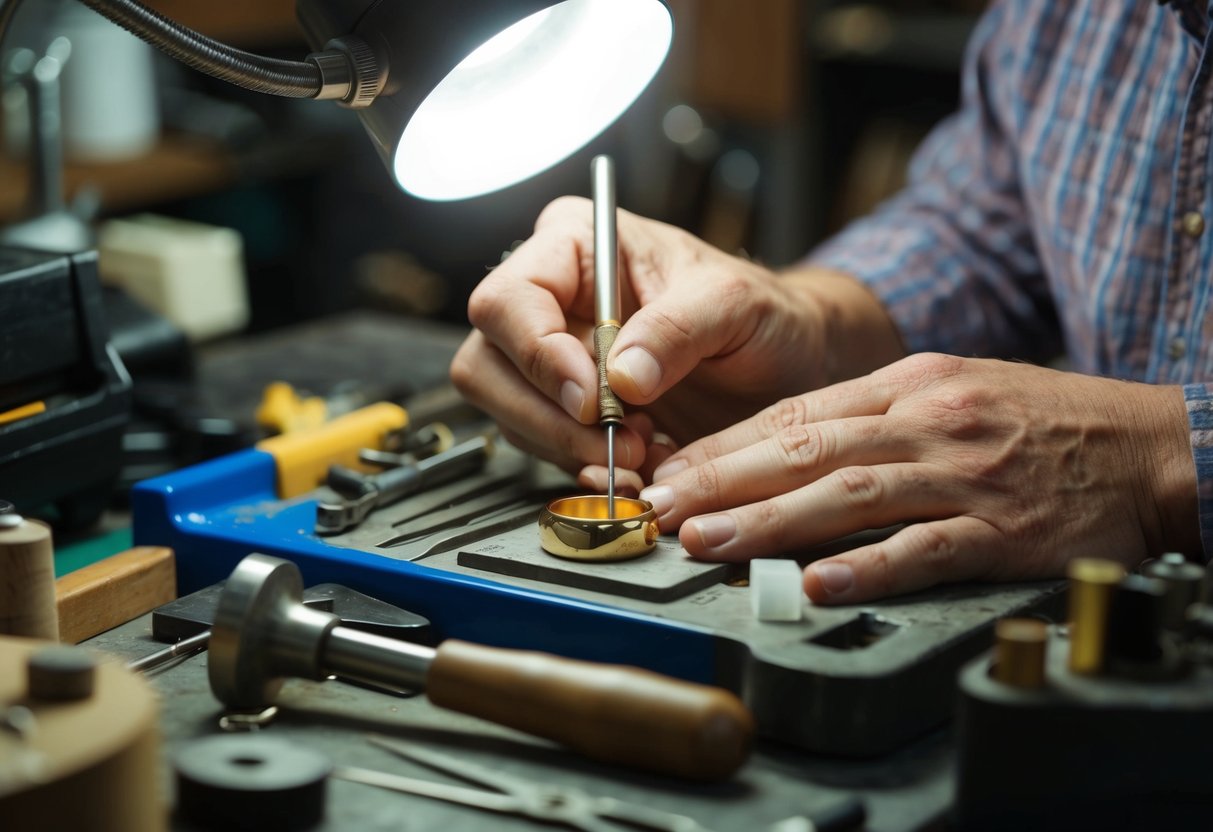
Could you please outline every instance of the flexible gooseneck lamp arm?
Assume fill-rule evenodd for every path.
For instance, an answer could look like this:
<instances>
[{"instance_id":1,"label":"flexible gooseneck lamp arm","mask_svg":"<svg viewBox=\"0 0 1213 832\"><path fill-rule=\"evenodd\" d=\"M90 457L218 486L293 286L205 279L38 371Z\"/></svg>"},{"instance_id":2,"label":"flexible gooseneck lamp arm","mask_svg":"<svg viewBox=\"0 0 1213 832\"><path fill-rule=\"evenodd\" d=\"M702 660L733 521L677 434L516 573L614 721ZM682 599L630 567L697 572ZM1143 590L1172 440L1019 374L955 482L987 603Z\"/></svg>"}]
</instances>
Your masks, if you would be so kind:
<instances>
[{"instance_id":1,"label":"flexible gooseneck lamp arm","mask_svg":"<svg viewBox=\"0 0 1213 832\"><path fill-rule=\"evenodd\" d=\"M341 47L311 54L303 61L290 61L261 56L224 44L168 19L134 0L79 0L84 4L181 63L219 79L256 92L294 98L336 99L350 107L368 106L380 86L374 53L358 37L341 38ZM0 46L5 31L21 0L8 0L0 12Z\"/></svg>"}]
</instances>

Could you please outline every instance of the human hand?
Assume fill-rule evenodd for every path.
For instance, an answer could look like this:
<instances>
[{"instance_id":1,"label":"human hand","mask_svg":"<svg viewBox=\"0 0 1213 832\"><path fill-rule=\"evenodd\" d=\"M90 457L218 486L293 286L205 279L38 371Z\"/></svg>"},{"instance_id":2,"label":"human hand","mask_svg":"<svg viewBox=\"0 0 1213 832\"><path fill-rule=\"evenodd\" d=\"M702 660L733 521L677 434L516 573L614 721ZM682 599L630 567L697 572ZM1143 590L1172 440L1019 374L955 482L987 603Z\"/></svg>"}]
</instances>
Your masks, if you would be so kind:
<instances>
[{"instance_id":1,"label":"human hand","mask_svg":"<svg viewBox=\"0 0 1213 832\"><path fill-rule=\"evenodd\" d=\"M1063 575L1066 561L1081 556L1113 558L1130 565L1153 553L1199 547L1195 470L1190 451L1185 405L1179 388L1121 382L1008 362L919 354L860 378L782 401L750 419L680 450L655 471L656 484L641 493L656 506L663 530L677 529L684 548L701 559L731 561L788 553L864 530L909 523L886 539L810 564L804 572L804 589L815 603L856 603L954 581L1030 579Z\"/></svg>"},{"instance_id":2,"label":"human hand","mask_svg":"<svg viewBox=\"0 0 1213 832\"><path fill-rule=\"evenodd\" d=\"M622 324L607 363L612 390L629 406L617 447L617 465L647 474L669 453L663 441L666 435L681 444L731 425L781 398L883 363L896 355L872 353L873 339L863 335L849 348L832 349L860 306L886 329L884 343L897 344L896 336L875 299L849 277L819 273L781 277L745 259L730 256L678 229L619 210L617 225ZM476 329L458 351L451 368L452 381L469 401L496 418L506 439L571 471L607 461L603 431L597 425L597 375L592 346L594 319L592 209L586 199L564 197L548 206L537 221L534 235L482 281L469 300L469 318Z\"/></svg>"}]
</instances>

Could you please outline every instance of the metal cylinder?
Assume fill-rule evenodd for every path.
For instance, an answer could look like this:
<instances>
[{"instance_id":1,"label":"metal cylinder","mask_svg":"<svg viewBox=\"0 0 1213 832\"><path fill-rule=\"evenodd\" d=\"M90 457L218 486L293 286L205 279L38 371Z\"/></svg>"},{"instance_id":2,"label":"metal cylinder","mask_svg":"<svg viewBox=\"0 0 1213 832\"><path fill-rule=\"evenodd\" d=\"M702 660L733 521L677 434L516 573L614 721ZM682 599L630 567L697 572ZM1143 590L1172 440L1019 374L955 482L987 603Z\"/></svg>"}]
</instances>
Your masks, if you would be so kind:
<instances>
[{"instance_id":1,"label":"metal cylinder","mask_svg":"<svg viewBox=\"0 0 1213 832\"><path fill-rule=\"evenodd\" d=\"M339 625L331 631L325 645L321 661L326 670L337 676L388 685L422 692L426 686L426 677L436 652L433 648L386 638Z\"/></svg>"},{"instance_id":2,"label":"metal cylinder","mask_svg":"<svg viewBox=\"0 0 1213 832\"><path fill-rule=\"evenodd\" d=\"M1156 663L1162 658L1160 614L1165 596L1166 587L1163 581L1141 575L1128 575L1114 589L1109 606L1105 651L1106 661L1114 672L1119 666L1144 666Z\"/></svg>"},{"instance_id":3,"label":"metal cylinder","mask_svg":"<svg viewBox=\"0 0 1213 832\"><path fill-rule=\"evenodd\" d=\"M1069 586L1068 598L1070 649L1068 666L1071 672L1082 674L1099 674L1104 666L1108 610L1113 591L1125 575L1124 567L1115 561L1093 558L1082 558L1071 561L1068 568Z\"/></svg>"},{"instance_id":4,"label":"metal cylinder","mask_svg":"<svg viewBox=\"0 0 1213 832\"><path fill-rule=\"evenodd\" d=\"M1162 626L1174 632L1181 632L1185 626L1185 615L1188 607L1200 601L1205 577L1205 569L1198 565L1189 561L1180 553L1166 553L1159 559L1148 564L1143 571L1145 576L1163 581L1164 587L1164 596L1161 602L1160 616Z\"/></svg>"},{"instance_id":5,"label":"metal cylinder","mask_svg":"<svg viewBox=\"0 0 1213 832\"><path fill-rule=\"evenodd\" d=\"M995 652L994 677L999 681L1010 686L1023 689L1038 689L1045 685L1045 665L1048 635L1047 625L1040 620L1023 618L1000 619L995 626L996 647Z\"/></svg>"},{"instance_id":6,"label":"metal cylinder","mask_svg":"<svg viewBox=\"0 0 1213 832\"><path fill-rule=\"evenodd\" d=\"M600 325L610 323L621 324L619 290L617 266L616 193L614 163L610 156L598 155L591 162L594 223L595 300L596 323Z\"/></svg>"}]
</instances>

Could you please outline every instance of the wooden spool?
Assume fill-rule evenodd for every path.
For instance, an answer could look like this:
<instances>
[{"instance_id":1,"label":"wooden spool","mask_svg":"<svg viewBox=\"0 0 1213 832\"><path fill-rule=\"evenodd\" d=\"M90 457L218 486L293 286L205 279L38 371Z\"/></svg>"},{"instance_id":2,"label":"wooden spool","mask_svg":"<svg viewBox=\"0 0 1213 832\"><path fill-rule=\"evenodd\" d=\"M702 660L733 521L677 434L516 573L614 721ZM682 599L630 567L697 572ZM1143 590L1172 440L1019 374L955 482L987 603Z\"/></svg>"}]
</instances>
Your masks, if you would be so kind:
<instances>
[{"instance_id":1,"label":"wooden spool","mask_svg":"<svg viewBox=\"0 0 1213 832\"><path fill-rule=\"evenodd\" d=\"M0 730L0 817L4 830L71 830L75 832L161 832L167 828L167 814L160 786L156 701L145 680L111 660L96 667L91 696L67 702L31 699L27 684L28 656L52 643L27 639L0 637L0 716L12 724L29 723L30 731Z\"/></svg>"},{"instance_id":2,"label":"wooden spool","mask_svg":"<svg viewBox=\"0 0 1213 832\"><path fill-rule=\"evenodd\" d=\"M22 519L14 515L5 516L16 523L10 527L0 527L0 634L55 640L59 639L58 618L56 603L53 548L50 527L36 520Z\"/></svg>"}]
</instances>

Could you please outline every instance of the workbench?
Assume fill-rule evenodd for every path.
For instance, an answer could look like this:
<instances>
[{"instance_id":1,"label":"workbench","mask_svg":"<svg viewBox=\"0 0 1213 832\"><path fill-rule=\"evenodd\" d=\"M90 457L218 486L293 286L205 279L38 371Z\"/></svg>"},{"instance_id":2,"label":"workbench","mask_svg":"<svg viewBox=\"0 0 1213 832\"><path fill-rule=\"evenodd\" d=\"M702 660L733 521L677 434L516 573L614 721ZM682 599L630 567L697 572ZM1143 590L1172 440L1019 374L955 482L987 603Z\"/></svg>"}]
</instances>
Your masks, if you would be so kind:
<instances>
[{"instance_id":1,"label":"workbench","mask_svg":"<svg viewBox=\"0 0 1213 832\"><path fill-rule=\"evenodd\" d=\"M531 780L578 787L594 795L611 796L691 817L715 832L754 832L788 817L819 811L852 794L861 795L868 809L868 829L890 832L944 828L953 789L952 746L947 729L939 730L890 755L868 760L840 759L813 755L761 741L748 764L731 781L717 785L692 784L593 762L538 739L470 717L433 707L423 696L397 697L338 681L315 682L292 679L282 690L279 716L262 732L321 751L335 762L447 782L452 780L397 758L364 742L365 734L380 733ZM533 822L333 779L328 784L328 812L320 831L440 829L450 832L535 829ZM192 739L219 734L218 721L223 709L209 691L205 653L171 662L146 674L160 698L164 794L172 795L171 756ZM150 614L87 641L86 646L126 661L163 647L152 639ZM190 828L174 820L173 829Z\"/></svg>"}]
</instances>

